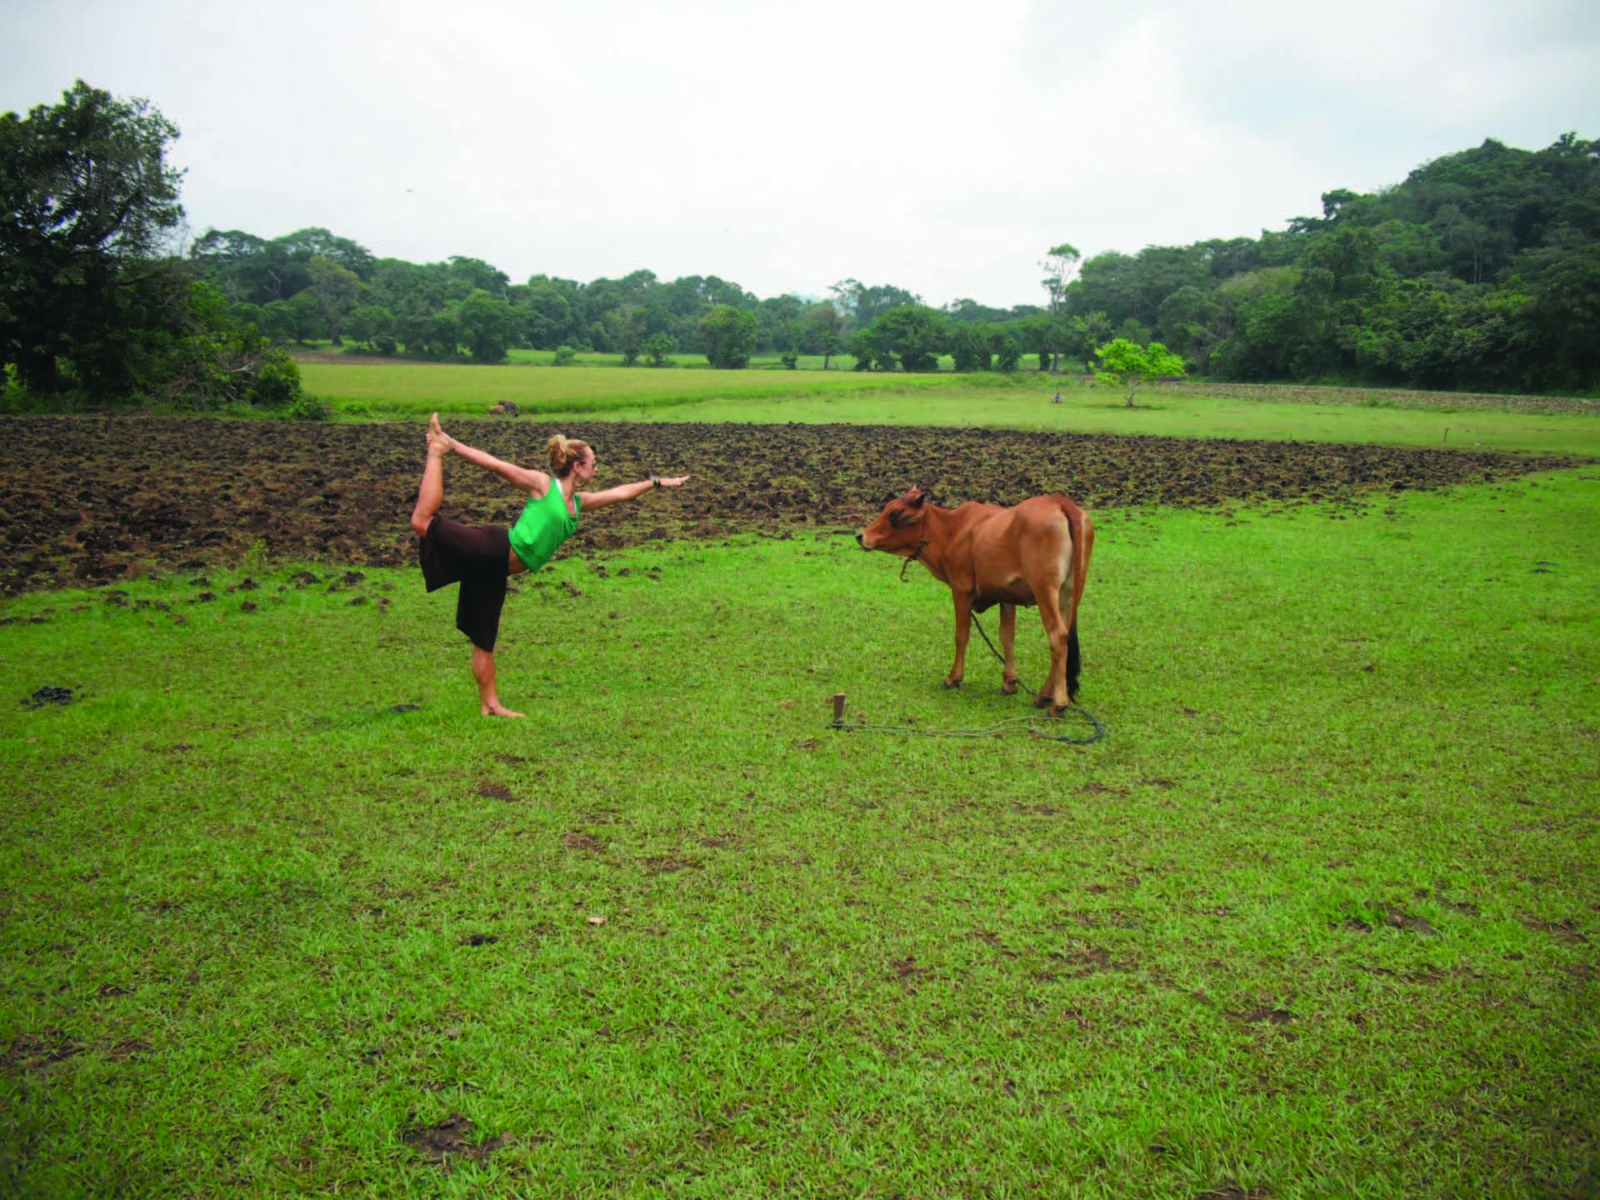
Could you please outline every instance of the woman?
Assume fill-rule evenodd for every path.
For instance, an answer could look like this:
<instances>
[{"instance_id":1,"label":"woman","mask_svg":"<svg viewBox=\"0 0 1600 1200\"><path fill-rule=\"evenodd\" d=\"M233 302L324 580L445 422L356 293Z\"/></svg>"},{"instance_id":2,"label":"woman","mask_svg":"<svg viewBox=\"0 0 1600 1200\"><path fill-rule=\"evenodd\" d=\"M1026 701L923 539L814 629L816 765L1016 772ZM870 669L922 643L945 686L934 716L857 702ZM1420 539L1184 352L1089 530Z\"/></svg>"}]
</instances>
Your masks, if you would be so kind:
<instances>
[{"instance_id":1,"label":"woman","mask_svg":"<svg viewBox=\"0 0 1600 1200\"><path fill-rule=\"evenodd\" d=\"M576 529L580 513L635 498L658 488L681 486L689 477L653 478L592 493L577 490L593 480L597 465L589 444L557 435L549 439L547 451L550 474L504 462L482 451L461 444L443 432L434 413L427 434L428 458L410 525L422 539L421 563L428 592L459 581L456 627L472 641L472 670L479 692L483 716L523 717L499 703L493 653L509 576L541 567ZM470 527L437 515L443 503L443 458L452 453L497 474L530 497L515 525Z\"/></svg>"}]
</instances>

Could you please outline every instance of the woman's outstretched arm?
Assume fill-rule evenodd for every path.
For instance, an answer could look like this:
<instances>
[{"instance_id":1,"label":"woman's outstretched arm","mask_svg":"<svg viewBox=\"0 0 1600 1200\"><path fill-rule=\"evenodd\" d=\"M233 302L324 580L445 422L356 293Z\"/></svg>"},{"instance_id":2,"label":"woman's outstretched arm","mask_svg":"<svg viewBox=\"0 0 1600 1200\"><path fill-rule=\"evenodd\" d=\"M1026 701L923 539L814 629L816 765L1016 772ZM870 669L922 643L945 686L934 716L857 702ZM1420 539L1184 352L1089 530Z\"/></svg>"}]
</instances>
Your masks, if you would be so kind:
<instances>
[{"instance_id":1,"label":"woman's outstretched arm","mask_svg":"<svg viewBox=\"0 0 1600 1200\"><path fill-rule=\"evenodd\" d=\"M682 477L655 477L633 483L620 485L600 492L580 494L583 508L586 511L633 499L659 487L679 487L691 477Z\"/></svg>"},{"instance_id":2,"label":"woman's outstretched arm","mask_svg":"<svg viewBox=\"0 0 1600 1200\"><path fill-rule=\"evenodd\" d=\"M550 486L550 477L543 472L522 467L502 460L484 451L468 446L438 430L438 436L444 439L444 444L449 452L502 477L519 490L535 496L543 496ZM433 427L437 430L437 415L435 414Z\"/></svg>"}]
</instances>

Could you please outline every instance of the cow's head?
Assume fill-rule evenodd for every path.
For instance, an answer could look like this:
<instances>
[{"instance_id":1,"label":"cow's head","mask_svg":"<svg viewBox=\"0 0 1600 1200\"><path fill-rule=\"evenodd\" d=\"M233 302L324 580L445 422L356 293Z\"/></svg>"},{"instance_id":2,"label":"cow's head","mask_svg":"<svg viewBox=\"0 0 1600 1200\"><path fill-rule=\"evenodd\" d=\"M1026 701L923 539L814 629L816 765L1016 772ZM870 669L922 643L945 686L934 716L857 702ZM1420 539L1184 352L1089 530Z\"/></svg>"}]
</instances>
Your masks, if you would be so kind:
<instances>
[{"instance_id":1,"label":"cow's head","mask_svg":"<svg viewBox=\"0 0 1600 1200\"><path fill-rule=\"evenodd\" d=\"M857 542L865 550L880 550L901 556L913 556L923 543L922 524L930 497L928 492L920 487L914 487L904 495L890 500L878 518L856 535Z\"/></svg>"}]
</instances>

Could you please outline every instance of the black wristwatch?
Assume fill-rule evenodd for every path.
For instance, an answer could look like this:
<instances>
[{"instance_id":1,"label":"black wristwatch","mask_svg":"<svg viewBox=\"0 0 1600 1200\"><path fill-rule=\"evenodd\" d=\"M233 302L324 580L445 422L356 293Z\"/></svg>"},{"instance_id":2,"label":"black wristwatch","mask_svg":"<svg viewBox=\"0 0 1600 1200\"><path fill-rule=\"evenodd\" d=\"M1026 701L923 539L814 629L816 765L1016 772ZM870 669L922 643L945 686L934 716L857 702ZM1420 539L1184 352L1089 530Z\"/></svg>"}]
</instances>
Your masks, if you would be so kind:
<instances>
[{"instance_id":1,"label":"black wristwatch","mask_svg":"<svg viewBox=\"0 0 1600 1200\"><path fill-rule=\"evenodd\" d=\"M655 489L659 490L661 486L661 480L659 476L652 476L651 481Z\"/></svg>"}]
</instances>

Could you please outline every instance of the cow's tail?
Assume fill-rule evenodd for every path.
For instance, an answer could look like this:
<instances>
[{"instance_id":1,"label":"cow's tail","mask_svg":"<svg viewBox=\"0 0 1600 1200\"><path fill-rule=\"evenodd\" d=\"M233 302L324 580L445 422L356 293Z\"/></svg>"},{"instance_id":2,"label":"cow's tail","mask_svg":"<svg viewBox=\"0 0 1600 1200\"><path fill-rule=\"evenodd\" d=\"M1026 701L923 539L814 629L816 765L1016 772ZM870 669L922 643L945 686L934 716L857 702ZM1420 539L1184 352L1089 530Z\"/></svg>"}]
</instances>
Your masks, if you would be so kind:
<instances>
[{"instance_id":1,"label":"cow's tail","mask_svg":"<svg viewBox=\"0 0 1600 1200\"><path fill-rule=\"evenodd\" d=\"M1059 496L1061 510L1066 520L1073 545L1073 571L1071 603L1068 618L1068 637L1066 679L1069 699L1075 703L1078 696L1082 662L1078 630L1078 613L1087 578L1094 537L1093 523L1087 514L1067 496Z\"/></svg>"},{"instance_id":2,"label":"cow's tail","mask_svg":"<svg viewBox=\"0 0 1600 1200\"><path fill-rule=\"evenodd\" d=\"M1068 632L1068 648L1066 668L1066 678L1069 700L1076 704L1081 672L1081 659L1079 639L1076 617L1074 616Z\"/></svg>"}]
</instances>

